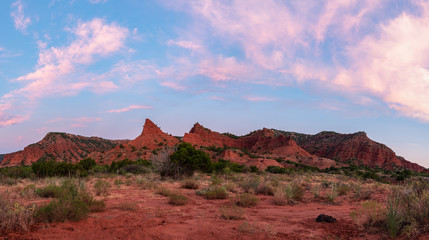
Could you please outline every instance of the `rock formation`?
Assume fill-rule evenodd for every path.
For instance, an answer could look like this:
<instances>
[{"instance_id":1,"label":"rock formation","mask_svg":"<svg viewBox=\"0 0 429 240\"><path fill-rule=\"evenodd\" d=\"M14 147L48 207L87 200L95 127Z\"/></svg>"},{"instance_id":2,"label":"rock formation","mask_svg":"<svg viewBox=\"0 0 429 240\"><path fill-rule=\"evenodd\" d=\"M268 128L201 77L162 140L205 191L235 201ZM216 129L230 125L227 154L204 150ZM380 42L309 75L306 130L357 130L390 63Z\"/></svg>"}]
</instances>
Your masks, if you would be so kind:
<instances>
[{"instance_id":1,"label":"rock formation","mask_svg":"<svg viewBox=\"0 0 429 240\"><path fill-rule=\"evenodd\" d=\"M286 132L275 130L277 133L292 137L297 143L300 146L308 152L314 155L348 163L352 163L358 165L365 165L371 167L380 167L388 169L394 169L396 166L408 168L415 171L424 171L425 168L414 163L409 162L403 158L399 157L389 148L383 144L374 141L369 138L365 132L359 132L351 134L341 134L333 132L323 132L313 135L302 134L290 132Z\"/></svg>"},{"instance_id":2,"label":"rock formation","mask_svg":"<svg viewBox=\"0 0 429 240\"><path fill-rule=\"evenodd\" d=\"M256 166L263 170L268 166L294 166L286 162L290 161L324 169L334 166L339 167L349 164L364 165L371 167L380 167L393 170L399 167L407 168L416 171L429 171L425 168L396 155L391 149L384 145L371 140L364 132L349 134L341 134L333 132L323 132L313 135L296 133L264 128L239 137L226 133L219 133L204 127L197 122L187 134L186 132L182 139L174 137L164 132L150 120L146 118L142 133L134 140L113 141L95 137L85 137L64 133L49 133L40 142L27 146L24 150L17 152L0 156L0 166L14 166L23 164L28 165L40 159L54 159L60 161L76 162L87 157L91 157L101 164L108 164L114 161L126 159L132 160L145 159L151 159L155 156L166 156L173 151L175 146L182 141L190 143L194 146L207 152L214 161L222 159L250 166Z\"/></svg>"},{"instance_id":3,"label":"rock formation","mask_svg":"<svg viewBox=\"0 0 429 240\"><path fill-rule=\"evenodd\" d=\"M96 137L86 137L65 133L50 132L42 140L34 144L32 144L24 148L24 150L4 155L4 158L1 164L3 166L7 166L30 165L40 159L53 159L58 161L77 162L87 157L92 152L98 152L110 150L122 142L127 142L125 141L121 141L109 140Z\"/></svg>"},{"instance_id":4,"label":"rock formation","mask_svg":"<svg viewBox=\"0 0 429 240\"><path fill-rule=\"evenodd\" d=\"M170 149L179 143L179 139L168 134L163 132L161 129L150 120L147 118L144 124L142 133L135 139L125 144L122 144L117 146L111 150L103 153L95 152L89 156L94 159L98 162L103 164L110 163L113 161L128 159L134 161L140 159L149 159L153 155L162 150L168 148Z\"/></svg>"}]
</instances>

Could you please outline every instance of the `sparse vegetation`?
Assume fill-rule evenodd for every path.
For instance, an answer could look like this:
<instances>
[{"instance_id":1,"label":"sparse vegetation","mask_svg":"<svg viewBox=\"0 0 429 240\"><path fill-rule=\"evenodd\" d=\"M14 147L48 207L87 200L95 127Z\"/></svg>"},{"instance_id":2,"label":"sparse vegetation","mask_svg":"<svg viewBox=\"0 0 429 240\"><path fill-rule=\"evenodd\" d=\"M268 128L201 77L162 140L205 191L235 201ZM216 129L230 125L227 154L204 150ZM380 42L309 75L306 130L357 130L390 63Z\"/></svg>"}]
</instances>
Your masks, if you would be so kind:
<instances>
[{"instance_id":1,"label":"sparse vegetation","mask_svg":"<svg viewBox=\"0 0 429 240\"><path fill-rule=\"evenodd\" d=\"M169 197L169 204L176 205L178 206L187 204L189 199L184 195L180 194L171 194L167 197Z\"/></svg>"},{"instance_id":2,"label":"sparse vegetation","mask_svg":"<svg viewBox=\"0 0 429 240\"><path fill-rule=\"evenodd\" d=\"M226 220L239 220L243 219L243 218L245 211L241 208L235 205L226 205L219 208L220 216L222 218Z\"/></svg>"},{"instance_id":3,"label":"sparse vegetation","mask_svg":"<svg viewBox=\"0 0 429 240\"><path fill-rule=\"evenodd\" d=\"M197 181L191 179L187 179L182 182L181 187L187 189L198 189L199 187L199 185Z\"/></svg>"},{"instance_id":4,"label":"sparse vegetation","mask_svg":"<svg viewBox=\"0 0 429 240\"><path fill-rule=\"evenodd\" d=\"M89 212L95 212L102 211L105 206L103 201L94 200L92 196L83 189L79 181L72 179L66 179L63 183L58 190L61 194L54 197L57 199L54 199L48 204L39 208L37 211L37 219L40 221L52 222L63 221L67 220L70 221L78 221L86 217Z\"/></svg>"},{"instance_id":5,"label":"sparse vegetation","mask_svg":"<svg viewBox=\"0 0 429 240\"><path fill-rule=\"evenodd\" d=\"M94 188L97 196L103 195L101 196L107 196L109 194L109 190L111 186L110 185L108 182L101 179L98 179L94 185Z\"/></svg>"},{"instance_id":6,"label":"sparse vegetation","mask_svg":"<svg viewBox=\"0 0 429 240\"><path fill-rule=\"evenodd\" d=\"M208 199L226 199L228 196L228 194L225 188L226 187L213 186L213 187L200 190L196 191L197 195L200 195L205 197Z\"/></svg>"},{"instance_id":7,"label":"sparse vegetation","mask_svg":"<svg viewBox=\"0 0 429 240\"><path fill-rule=\"evenodd\" d=\"M257 205L259 201L259 200L255 195L248 193L244 193L239 196L235 203L239 206L242 207L252 207Z\"/></svg>"}]
</instances>

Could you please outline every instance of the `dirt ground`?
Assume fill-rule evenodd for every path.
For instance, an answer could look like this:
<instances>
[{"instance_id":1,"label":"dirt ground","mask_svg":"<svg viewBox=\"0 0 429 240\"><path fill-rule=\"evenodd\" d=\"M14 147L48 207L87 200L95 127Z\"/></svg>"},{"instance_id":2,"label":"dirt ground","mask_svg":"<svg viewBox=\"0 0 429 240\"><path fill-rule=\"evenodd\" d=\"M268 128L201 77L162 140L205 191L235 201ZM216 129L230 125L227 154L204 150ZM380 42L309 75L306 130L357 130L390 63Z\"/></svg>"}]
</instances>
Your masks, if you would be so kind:
<instances>
[{"instance_id":1,"label":"dirt ground","mask_svg":"<svg viewBox=\"0 0 429 240\"><path fill-rule=\"evenodd\" d=\"M112 182L118 177L104 178L112 184L108 196L97 196L96 199L103 199L107 205L105 211L97 213L92 213L85 219L78 222L46 223L39 223L31 227L29 232L10 233L0 239L190 239L227 239L231 240L236 239L389 239L386 233L372 233L364 230L352 220L350 213L360 207L363 200L353 198L351 192L343 196L339 196L331 203L324 196L329 192L329 188L321 189L320 197L316 198L308 188L305 192L303 200L293 205L278 206L274 204L274 196L264 195L256 195L260 201L255 207L243 208L245 212L241 220L226 220L221 217L219 209L223 206L232 204L240 190L236 193L229 193L229 198L221 200L208 200L202 196L197 195L194 190L182 189L179 182L169 181L159 181L147 182L137 181L136 175L128 178L120 176L122 183L119 187ZM169 205L167 197L158 194L156 189L161 186L187 196L190 200L186 205L180 206ZM389 191L383 186L372 185L373 193L370 200L379 201L384 201ZM332 216L337 219L337 223L319 223L314 220L321 213ZM198 180L200 184L200 189L210 185L210 177L201 175ZM92 177L86 183L88 191L94 194L93 185L98 178ZM40 205L50 200L34 197L26 202L35 202ZM6 191L14 191L4 186L0 186L0 193ZM13 188L19 189L29 183L24 182ZM429 239L429 235L419 237L419 239ZM311 184L319 184L316 180ZM36 183L37 187L44 183ZM223 184L230 180L223 180Z\"/></svg>"}]
</instances>

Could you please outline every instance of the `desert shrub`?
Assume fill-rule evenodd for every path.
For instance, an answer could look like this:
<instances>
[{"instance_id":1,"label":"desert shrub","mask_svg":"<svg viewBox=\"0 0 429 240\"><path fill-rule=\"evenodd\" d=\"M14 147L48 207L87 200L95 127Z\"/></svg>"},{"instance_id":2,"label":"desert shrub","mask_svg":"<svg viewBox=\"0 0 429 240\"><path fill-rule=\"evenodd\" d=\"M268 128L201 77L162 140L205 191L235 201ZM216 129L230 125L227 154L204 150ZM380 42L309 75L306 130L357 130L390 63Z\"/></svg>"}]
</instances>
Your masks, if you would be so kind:
<instances>
[{"instance_id":1,"label":"desert shrub","mask_svg":"<svg viewBox=\"0 0 429 240\"><path fill-rule=\"evenodd\" d=\"M371 198L373 191L373 190L369 188L367 188L363 189L355 190L354 198L361 200L367 200L371 199Z\"/></svg>"},{"instance_id":2,"label":"desert shrub","mask_svg":"<svg viewBox=\"0 0 429 240\"><path fill-rule=\"evenodd\" d=\"M3 177L11 178L16 179L33 178L34 176L34 174L32 168L29 166L18 166L14 167L10 167L0 168L0 178Z\"/></svg>"},{"instance_id":3,"label":"desert shrub","mask_svg":"<svg viewBox=\"0 0 429 240\"><path fill-rule=\"evenodd\" d=\"M273 200L275 205L283 206L287 204L288 204L288 199L284 190L282 189L277 189L274 193L274 198Z\"/></svg>"},{"instance_id":4,"label":"desert shrub","mask_svg":"<svg viewBox=\"0 0 429 240\"><path fill-rule=\"evenodd\" d=\"M109 194L110 184L106 181L99 179L98 179L94 185L95 193L96 191L96 196L101 196L99 195L107 196Z\"/></svg>"},{"instance_id":5,"label":"desert shrub","mask_svg":"<svg viewBox=\"0 0 429 240\"><path fill-rule=\"evenodd\" d=\"M290 200L297 201L302 201L304 193L304 189L298 184L294 182L288 184L285 189L286 194L288 197L288 201L292 201Z\"/></svg>"},{"instance_id":6,"label":"desert shrub","mask_svg":"<svg viewBox=\"0 0 429 240\"><path fill-rule=\"evenodd\" d=\"M274 203L277 205L295 204L297 202L302 200L304 192L304 189L298 184L294 182L293 182L283 186L279 186L277 190L275 191L274 196Z\"/></svg>"},{"instance_id":7,"label":"desert shrub","mask_svg":"<svg viewBox=\"0 0 429 240\"><path fill-rule=\"evenodd\" d=\"M337 193L335 184L334 183L331 187L331 190L327 192L327 196L325 197L329 200L328 201L332 203L332 201L333 203L336 197L337 197Z\"/></svg>"},{"instance_id":8,"label":"desert shrub","mask_svg":"<svg viewBox=\"0 0 429 240\"><path fill-rule=\"evenodd\" d=\"M185 195L179 194L172 194L170 195L169 196L169 204L175 205L180 206L178 205L183 205L187 204L189 200Z\"/></svg>"},{"instance_id":9,"label":"desert shrub","mask_svg":"<svg viewBox=\"0 0 429 240\"><path fill-rule=\"evenodd\" d=\"M63 193L63 189L59 186L53 185L49 185L47 186L42 188L38 188L36 189L36 193L39 197L46 198L53 198L60 197Z\"/></svg>"},{"instance_id":10,"label":"desert shrub","mask_svg":"<svg viewBox=\"0 0 429 240\"><path fill-rule=\"evenodd\" d=\"M172 191L164 187L159 187L157 191L157 193L163 196L169 197L168 196L172 195Z\"/></svg>"},{"instance_id":11,"label":"desert shrub","mask_svg":"<svg viewBox=\"0 0 429 240\"><path fill-rule=\"evenodd\" d=\"M219 207L220 217L226 220L238 220L243 219L244 211L243 209L234 205L227 205Z\"/></svg>"},{"instance_id":12,"label":"desert shrub","mask_svg":"<svg viewBox=\"0 0 429 240\"><path fill-rule=\"evenodd\" d=\"M350 190L349 186L346 184L341 184L337 187L336 191L337 189L337 194L340 196L346 195Z\"/></svg>"},{"instance_id":13,"label":"desert shrub","mask_svg":"<svg viewBox=\"0 0 429 240\"><path fill-rule=\"evenodd\" d=\"M119 204L119 205L113 207L113 208L118 209L124 211L128 211L133 212L137 211L138 207L136 203L128 202L122 202L120 203Z\"/></svg>"},{"instance_id":14,"label":"desert shrub","mask_svg":"<svg viewBox=\"0 0 429 240\"><path fill-rule=\"evenodd\" d=\"M90 169L91 173L109 173L109 166L107 165L98 165L94 166L91 170Z\"/></svg>"},{"instance_id":15,"label":"desert shrub","mask_svg":"<svg viewBox=\"0 0 429 240\"><path fill-rule=\"evenodd\" d=\"M260 177L256 176L251 176L247 178L239 184L241 188L242 188L244 192L249 193L253 193L257 192L258 188L261 183L261 181Z\"/></svg>"},{"instance_id":16,"label":"desert shrub","mask_svg":"<svg viewBox=\"0 0 429 240\"><path fill-rule=\"evenodd\" d=\"M395 238L398 234L402 225L403 220L401 214L399 210L399 200L397 197L393 196L388 199L387 203L386 214L386 223L389 233L391 237Z\"/></svg>"},{"instance_id":17,"label":"desert shrub","mask_svg":"<svg viewBox=\"0 0 429 240\"><path fill-rule=\"evenodd\" d=\"M210 179L212 185L220 185L222 183L222 179L217 175L212 175L212 177Z\"/></svg>"},{"instance_id":18,"label":"desert shrub","mask_svg":"<svg viewBox=\"0 0 429 240\"><path fill-rule=\"evenodd\" d=\"M123 180L118 177L119 178L115 178L114 181L114 185L119 189L122 184L123 184Z\"/></svg>"},{"instance_id":19,"label":"desert shrub","mask_svg":"<svg viewBox=\"0 0 429 240\"><path fill-rule=\"evenodd\" d=\"M198 189L199 185L197 181L195 180L189 179L182 181L181 187L187 189Z\"/></svg>"},{"instance_id":20,"label":"desert shrub","mask_svg":"<svg viewBox=\"0 0 429 240\"><path fill-rule=\"evenodd\" d=\"M229 192L235 193L237 192L236 187L236 185L232 183L228 183L224 185L225 189Z\"/></svg>"},{"instance_id":21,"label":"desert shrub","mask_svg":"<svg viewBox=\"0 0 429 240\"><path fill-rule=\"evenodd\" d=\"M255 195L247 193L244 193L239 196L235 203L239 206L242 207L252 207L257 205L259 201L259 200Z\"/></svg>"},{"instance_id":22,"label":"desert shrub","mask_svg":"<svg viewBox=\"0 0 429 240\"><path fill-rule=\"evenodd\" d=\"M264 170L267 172L269 172L275 174L283 174L287 173L286 168L281 167L277 166L269 166Z\"/></svg>"},{"instance_id":23,"label":"desert shrub","mask_svg":"<svg viewBox=\"0 0 429 240\"><path fill-rule=\"evenodd\" d=\"M35 203L29 206L25 206L17 202L12 201L7 195L3 195L0 199L0 234L6 234L10 232L23 231L29 231L30 226L35 223L35 218L34 216L37 209Z\"/></svg>"},{"instance_id":24,"label":"desert shrub","mask_svg":"<svg viewBox=\"0 0 429 240\"><path fill-rule=\"evenodd\" d=\"M89 207L82 200L78 199L54 199L47 205L40 208L37 213L38 218L42 221L53 222L63 221L67 220L72 221L78 221L86 217L89 212Z\"/></svg>"},{"instance_id":25,"label":"desert shrub","mask_svg":"<svg viewBox=\"0 0 429 240\"><path fill-rule=\"evenodd\" d=\"M123 174L124 175L128 173L137 174L141 174L150 173L150 169L148 167L141 165L132 164L123 167L119 169L119 173Z\"/></svg>"},{"instance_id":26,"label":"desert shrub","mask_svg":"<svg viewBox=\"0 0 429 240\"><path fill-rule=\"evenodd\" d=\"M274 189L272 185L264 181L265 182L261 182L259 186L258 186L256 190L256 194L272 195L270 196L274 195Z\"/></svg>"},{"instance_id":27,"label":"desert shrub","mask_svg":"<svg viewBox=\"0 0 429 240\"><path fill-rule=\"evenodd\" d=\"M36 194L36 188L34 184L30 184L25 187L24 188L21 192L20 195L27 198L31 198L35 196Z\"/></svg>"},{"instance_id":28,"label":"desert shrub","mask_svg":"<svg viewBox=\"0 0 429 240\"><path fill-rule=\"evenodd\" d=\"M314 186L311 190L312 194L313 192L314 198L318 198L320 197L320 193L321 189L320 185L318 186Z\"/></svg>"},{"instance_id":29,"label":"desert shrub","mask_svg":"<svg viewBox=\"0 0 429 240\"><path fill-rule=\"evenodd\" d=\"M0 176L0 184L2 185L6 185L10 186L14 185L18 183L18 180L15 178L7 177L3 176Z\"/></svg>"},{"instance_id":30,"label":"desert shrub","mask_svg":"<svg viewBox=\"0 0 429 240\"><path fill-rule=\"evenodd\" d=\"M212 166L212 170L217 173L224 173L237 172L242 173L250 171L250 168L242 164L234 163L233 162L221 159L217 160L219 161L213 163Z\"/></svg>"},{"instance_id":31,"label":"desert shrub","mask_svg":"<svg viewBox=\"0 0 429 240\"><path fill-rule=\"evenodd\" d=\"M75 164L64 162L57 162L54 160L44 161L46 160L40 160L34 163L33 163L31 167L35 175L42 178L46 177L63 176L76 176L81 177L88 175L87 169L86 171L83 166L88 166L85 164Z\"/></svg>"},{"instance_id":32,"label":"desert shrub","mask_svg":"<svg viewBox=\"0 0 429 240\"><path fill-rule=\"evenodd\" d=\"M384 227L385 217L385 210L381 204L377 202L373 201L366 201L361 204L361 208L354 211L350 214L351 217L354 222L361 227L367 230L370 230L376 228Z\"/></svg>"},{"instance_id":33,"label":"desert shrub","mask_svg":"<svg viewBox=\"0 0 429 240\"><path fill-rule=\"evenodd\" d=\"M171 162L178 164L183 170L182 173L187 176L192 176L195 170L199 170L205 172L212 172L212 163L208 154L203 151L195 149L191 144L183 142L179 145L177 149L170 157Z\"/></svg>"},{"instance_id":34,"label":"desert shrub","mask_svg":"<svg viewBox=\"0 0 429 240\"><path fill-rule=\"evenodd\" d=\"M64 181L60 187L60 196L56 196L56 198L46 205L41 207L37 211L37 219L41 221L52 222L69 220L70 221L78 221L86 217L89 212L93 211L93 212L105 210L104 209L105 206L103 201L94 200L92 196L84 190L79 180L69 179Z\"/></svg>"},{"instance_id":35,"label":"desert shrub","mask_svg":"<svg viewBox=\"0 0 429 240\"><path fill-rule=\"evenodd\" d=\"M228 194L225 188L226 187L213 186L213 187L196 191L197 195L205 196L208 199L226 199L228 196Z\"/></svg>"},{"instance_id":36,"label":"desert shrub","mask_svg":"<svg viewBox=\"0 0 429 240\"><path fill-rule=\"evenodd\" d=\"M118 173L120 169L126 166L134 164L134 162L128 159L123 159L125 160L114 161L110 164L109 168L109 172L114 173Z\"/></svg>"}]
</instances>

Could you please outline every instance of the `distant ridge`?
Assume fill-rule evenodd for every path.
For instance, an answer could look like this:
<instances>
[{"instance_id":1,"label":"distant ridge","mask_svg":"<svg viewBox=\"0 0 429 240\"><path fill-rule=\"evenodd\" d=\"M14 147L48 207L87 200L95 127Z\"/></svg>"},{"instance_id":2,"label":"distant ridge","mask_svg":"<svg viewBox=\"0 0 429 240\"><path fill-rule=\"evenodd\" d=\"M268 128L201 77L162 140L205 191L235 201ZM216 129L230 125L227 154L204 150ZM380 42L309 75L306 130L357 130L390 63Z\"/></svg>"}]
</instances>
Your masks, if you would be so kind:
<instances>
[{"instance_id":1,"label":"distant ridge","mask_svg":"<svg viewBox=\"0 0 429 240\"><path fill-rule=\"evenodd\" d=\"M88 157L89 153L96 151L106 151L111 149L122 142L129 142L126 140L109 140L97 137L86 137L67 133L55 132L50 132L40 141L24 148L24 150L4 155L1 166L10 166L29 165L41 159L53 159L59 161L76 162Z\"/></svg>"},{"instance_id":2,"label":"distant ridge","mask_svg":"<svg viewBox=\"0 0 429 240\"><path fill-rule=\"evenodd\" d=\"M88 157L95 159L98 163L106 164L119 160L128 159L132 160L143 159L150 159L155 156L162 150L171 153L180 142L187 142L208 153L213 160L223 159L251 166L256 166L263 169L269 166L286 166L289 161L323 169L331 167L342 167L350 164L363 165L374 168L382 168L393 170L400 168L405 168L420 172L429 170L421 166L396 155L394 151L383 144L371 140L364 131L350 134L343 134L330 131L324 131L314 135L265 128L257 130L243 136L236 136L232 134L216 132L204 127L200 123L195 123L191 130L182 137L175 137L162 131L152 120L146 119L141 134L133 140L109 140L96 137L86 137L65 133L48 133L41 141L27 146L24 150L9 154L0 155L0 166L6 166L29 165L36 161L46 159L53 159L59 161L75 162Z\"/></svg>"}]
</instances>

